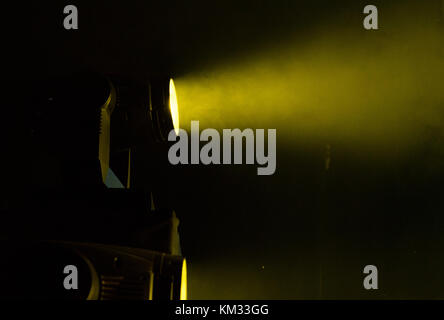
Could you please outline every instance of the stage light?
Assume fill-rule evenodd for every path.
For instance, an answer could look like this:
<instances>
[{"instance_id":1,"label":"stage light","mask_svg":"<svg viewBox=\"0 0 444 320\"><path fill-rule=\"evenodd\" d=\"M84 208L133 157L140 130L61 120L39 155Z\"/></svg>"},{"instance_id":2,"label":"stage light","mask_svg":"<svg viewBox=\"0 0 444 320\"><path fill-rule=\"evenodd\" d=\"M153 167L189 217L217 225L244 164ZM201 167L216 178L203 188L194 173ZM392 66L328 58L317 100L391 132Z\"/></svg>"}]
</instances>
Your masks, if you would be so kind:
<instances>
[{"instance_id":1,"label":"stage light","mask_svg":"<svg viewBox=\"0 0 444 320\"><path fill-rule=\"evenodd\" d=\"M186 259L183 259L182 272L181 279L180 300L187 300L187 294L188 296L187 287L187 268Z\"/></svg>"},{"instance_id":2,"label":"stage light","mask_svg":"<svg viewBox=\"0 0 444 320\"><path fill-rule=\"evenodd\" d=\"M170 79L169 88L169 92L170 96L169 97L169 101L170 111L174 129L177 135L179 134L179 112L176 91L173 79Z\"/></svg>"},{"instance_id":3,"label":"stage light","mask_svg":"<svg viewBox=\"0 0 444 320\"><path fill-rule=\"evenodd\" d=\"M173 129L177 134L179 130L179 113L177 97L174 81L171 77L148 77L144 79L136 79L110 74L109 78L116 92L116 105L111 116L111 132L110 161L111 174L116 177L119 183L113 183L114 188L117 184L126 188L138 187L134 183L150 180L146 177L152 174L156 166L157 157L161 157L161 153L158 149L166 145L168 135ZM140 178L134 179L133 174L137 170Z\"/></svg>"},{"instance_id":4,"label":"stage light","mask_svg":"<svg viewBox=\"0 0 444 320\"><path fill-rule=\"evenodd\" d=\"M174 82L170 77L149 77L138 79L117 75L102 75L79 73L41 82L30 100L33 105L31 121L34 150L45 155L55 166L45 166L44 178L54 176L47 188L34 190L28 202L42 215L28 217L27 224L30 232L14 232L9 238L21 240L19 246L13 241L8 246L7 263L0 263L0 273L8 275L7 290L0 291L0 296L66 299L118 300L125 299L172 300L187 299L187 281L186 262L181 252L178 228L179 221L174 211L162 205L156 210L153 204L157 201L154 196L162 194L163 172L158 159L164 159L168 133L178 128L179 114ZM42 275L39 283L44 289L27 292L20 265L28 267L30 262ZM66 266L73 266L78 270L80 291L68 290L64 286L64 270ZM19 213L10 220L11 230L23 230L23 217ZM54 221L60 221L61 207L66 217L75 216L75 221L54 226ZM29 212L28 203L16 207L18 212Z\"/></svg>"},{"instance_id":5,"label":"stage light","mask_svg":"<svg viewBox=\"0 0 444 320\"><path fill-rule=\"evenodd\" d=\"M87 300L187 300L186 269L185 258L168 253L136 248L94 243L52 241L24 245L12 248L7 248L3 251L10 260L0 262L0 270L8 275L2 285L0 292L0 298L19 298L25 295L28 299ZM29 269L33 270L40 276L35 280L36 290L29 290L27 280L21 275ZM75 273L71 273L67 281L68 273L63 271L67 265L75 267ZM66 283L75 284L78 290L67 290Z\"/></svg>"},{"instance_id":6,"label":"stage light","mask_svg":"<svg viewBox=\"0 0 444 320\"><path fill-rule=\"evenodd\" d=\"M173 128L178 134L179 126L179 114L177 98L175 86L173 79L169 78L154 78L149 79L147 86L148 90L146 94L147 109L148 113L156 140L160 142L168 141L167 140L168 135Z\"/></svg>"}]
</instances>

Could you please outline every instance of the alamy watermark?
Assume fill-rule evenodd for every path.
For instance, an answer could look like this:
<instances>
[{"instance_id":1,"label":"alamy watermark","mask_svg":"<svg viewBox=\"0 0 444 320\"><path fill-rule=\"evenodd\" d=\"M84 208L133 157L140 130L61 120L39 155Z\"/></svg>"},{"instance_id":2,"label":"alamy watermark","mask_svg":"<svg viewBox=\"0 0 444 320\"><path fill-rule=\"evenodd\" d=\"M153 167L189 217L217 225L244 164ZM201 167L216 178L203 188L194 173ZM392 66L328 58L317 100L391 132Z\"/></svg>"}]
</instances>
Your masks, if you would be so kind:
<instances>
[{"instance_id":1,"label":"alamy watermark","mask_svg":"<svg viewBox=\"0 0 444 320\"><path fill-rule=\"evenodd\" d=\"M222 141L219 133L216 129L208 128L200 132L199 127L199 121L191 121L191 142L190 151L189 153L188 132L180 128L178 134L174 129L169 133L168 140L177 142L170 147L168 154L169 162L174 165L181 164L202 164L206 165L213 164L242 164L244 156L243 149L243 143L245 140L245 164L258 164L257 175L273 175L276 169L276 129L267 129L267 154L265 154L265 129L245 129L242 131L239 129L222 129ZM206 142L201 149L200 142Z\"/></svg>"}]
</instances>

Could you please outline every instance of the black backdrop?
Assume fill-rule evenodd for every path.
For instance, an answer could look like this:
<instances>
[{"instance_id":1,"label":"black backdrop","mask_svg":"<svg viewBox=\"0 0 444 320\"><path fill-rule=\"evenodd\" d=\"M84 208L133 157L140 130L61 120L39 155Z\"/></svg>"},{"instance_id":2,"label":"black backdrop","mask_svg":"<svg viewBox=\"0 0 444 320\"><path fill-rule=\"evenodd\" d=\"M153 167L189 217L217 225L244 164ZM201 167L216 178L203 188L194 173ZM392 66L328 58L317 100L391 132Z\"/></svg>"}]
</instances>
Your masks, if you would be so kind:
<instances>
[{"instance_id":1,"label":"black backdrop","mask_svg":"<svg viewBox=\"0 0 444 320\"><path fill-rule=\"evenodd\" d=\"M189 289L191 298L250 298L255 299L278 298L432 298L440 296L444 280L441 274L443 263L442 170L428 172L429 163L443 160L440 154L427 151L429 146L442 142L442 131L439 127L436 132L431 132L403 167L390 163L376 166L358 150L351 150L337 146L332 146L332 169L326 174L324 167L326 141L297 142L290 148L278 139L278 168L275 176L259 177L252 166L172 167L165 174L166 201L176 210L181 220L182 249L189 261ZM79 31L67 32L62 25L64 3L35 2L3 9L6 23L3 51L7 53L5 78L12 88L3 104L7 131L4 135L3 170L3 195L9 202L18 201L29 184L32 150L25 136L29 107L18 103L27 93L30 86L38 86L39 79L50 75L84 69L143 77L147 73L167 73L178 76L221 62L224 58L245 55L271 45L286 34L297 34L301 42L308 41L314 29L328 28L336 12L346 17L361 11L365 3L361 1L279 1L134 1L72 2L79 7ZM380 291L366 291L362 289L363 266L375 263L380 269ZM430 7L439 9L439 0ZM391 1L396 5L402 5L400 1Z\"/></svg>"}]
</instances>

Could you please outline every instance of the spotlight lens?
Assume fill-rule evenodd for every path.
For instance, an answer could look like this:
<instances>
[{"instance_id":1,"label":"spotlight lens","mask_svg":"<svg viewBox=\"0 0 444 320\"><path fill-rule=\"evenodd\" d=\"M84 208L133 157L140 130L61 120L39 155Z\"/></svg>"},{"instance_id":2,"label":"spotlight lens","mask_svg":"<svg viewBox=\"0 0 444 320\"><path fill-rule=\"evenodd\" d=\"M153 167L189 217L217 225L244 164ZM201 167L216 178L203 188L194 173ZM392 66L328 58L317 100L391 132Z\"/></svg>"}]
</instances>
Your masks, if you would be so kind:
<instances>
[{"instance_id":1,"label":"spotlight lens","mask_svg":"<svg viewBox=\"0 0 444 320\"><path fill-rule=\"evenodd\" d=\"M181 280L180 299L181 300L187 300L187 270L186 259L184 259L183 262Z\"/></svg>"},{"instance_id":2,"label":"spotlight lens","mask_svg":"<svg viewBox=\"0 0 444 320\"><path fill-rule=\"evenodd\" d=\"M175 86L173 80L174 79L170 79L169 88L169 97L170 111L173 123L174 128L177 135L179 134L179 114L178 105Z\"/></svg>"}]
</instances>

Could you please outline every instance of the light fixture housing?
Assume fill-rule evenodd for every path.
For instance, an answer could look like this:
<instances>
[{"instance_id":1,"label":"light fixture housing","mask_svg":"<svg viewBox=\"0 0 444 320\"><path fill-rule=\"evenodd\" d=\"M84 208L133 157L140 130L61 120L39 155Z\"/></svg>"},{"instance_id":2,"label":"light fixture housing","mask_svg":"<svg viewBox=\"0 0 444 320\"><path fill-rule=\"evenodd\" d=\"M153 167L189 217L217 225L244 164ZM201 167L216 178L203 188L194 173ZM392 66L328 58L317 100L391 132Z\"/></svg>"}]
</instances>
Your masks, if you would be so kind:
<instances>
[{"instance_id":1,"label":"light fixture housing","mask_svg":"<svg viewBox=\"0 0 444 320\"><path fill-rule=\"evenodd\" d=\"M169 98L174 84L170 77L151 77L144 80L118 76L105 76L83 73L39 82L29 102L32 112L30 133L34 152L46 161L45 165L38 163L34 165L42 174L42 181L57 181L42 187L38 184L26 194L26 203L17 203L13 210L4 213L10 217L2 245L4 257L0 263L0 273L9 275L3 287L11 290L0 291L0 297L18 297L76 299L186 299L186 263L181 251L178 228L179 220L169 207L154 208L156 194L161 193L158 183L168 183L165 173L158 165L166 155L168 134L178 126L177 100ZM86 280L76 295L65 294L63 286L63 265L75 263ZM31 264L38 270L49 270L41 279L46 292L29 292L21 266L32 269ZM119 188L112 188L107 185L107 177L111 171L118 182ZM154 179L152 173L158 174L159 180ZM45 286L46 281L57 286Z\"/></svg>"}]
</instances>

